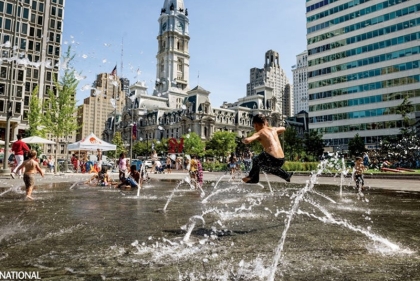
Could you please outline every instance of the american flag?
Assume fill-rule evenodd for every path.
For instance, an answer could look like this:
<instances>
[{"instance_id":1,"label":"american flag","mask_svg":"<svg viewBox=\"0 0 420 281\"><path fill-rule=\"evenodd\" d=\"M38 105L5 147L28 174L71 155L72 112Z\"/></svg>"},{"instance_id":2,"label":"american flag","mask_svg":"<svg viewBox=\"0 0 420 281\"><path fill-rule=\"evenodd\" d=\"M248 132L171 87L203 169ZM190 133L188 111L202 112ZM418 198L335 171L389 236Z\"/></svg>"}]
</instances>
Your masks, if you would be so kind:
<instances>
[{"instance_id":1,"label":"american flag","mask_svg":"<svg viewBox=\"0 0 420 281\"><path fill-rule=\"evenodd\" d=\"M117 67L116 65L110 74L114 76L118 75L117 74Z\"/></svg>"}]
</instances>

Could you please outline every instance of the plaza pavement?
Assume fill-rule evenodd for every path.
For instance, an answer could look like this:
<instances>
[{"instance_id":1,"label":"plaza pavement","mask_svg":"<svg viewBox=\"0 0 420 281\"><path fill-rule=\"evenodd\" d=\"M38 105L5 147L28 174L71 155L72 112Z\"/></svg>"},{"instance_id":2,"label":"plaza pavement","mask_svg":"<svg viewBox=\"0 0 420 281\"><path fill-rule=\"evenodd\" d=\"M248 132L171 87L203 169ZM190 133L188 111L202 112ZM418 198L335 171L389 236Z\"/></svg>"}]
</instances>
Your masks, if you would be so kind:
<instances>
[{"instance_id":1,"label":"plaza pavement","mask_svg":"<svg viewBox=\"0 0 420 281\"><path fill-rule=\"evenodd\" d=\"M365 186L371 189L399 190L402 191L413 191L420 192L420 177L411 178L403 178L402 175L395 175L391 178L388 178L389 174L384 174L382 177L380 173L373 175L366 175L365 180ZM43 179L40 175L36 175L36 185L41 185L53 183L68 182L76 183L85 181L92 176L92 174L68 173L57 174L47 173ZM178 181L184 179L187 175L187 171L174 171L170 174L153 174L149 173L149 177L154 181ZM0 189L8 188L19 185L24 186L23 180L18 178L14 179L7 175L8 176L0 176ZM204 181L215 181L219 180L221 176L226 175L220 180L225 181L230 180L230 175L220 172L210 172L204 171ZM318 178L317 184L324 185L329 185L340 186L341 181L340 177L322 176ZM307 180L309 180L309 174L295 174L292 178L291 183L305 185ZM276 176L267 174L269 182L279 182L287 184L283 180ZM348 175L345 179L343 185L346 186L354 186L355 184ZM260 181L263 185L266 181L265 176L261 173L260 177ZM111 172L111 178L118 179L118 173Z\"/></svg>"}]
</instances>

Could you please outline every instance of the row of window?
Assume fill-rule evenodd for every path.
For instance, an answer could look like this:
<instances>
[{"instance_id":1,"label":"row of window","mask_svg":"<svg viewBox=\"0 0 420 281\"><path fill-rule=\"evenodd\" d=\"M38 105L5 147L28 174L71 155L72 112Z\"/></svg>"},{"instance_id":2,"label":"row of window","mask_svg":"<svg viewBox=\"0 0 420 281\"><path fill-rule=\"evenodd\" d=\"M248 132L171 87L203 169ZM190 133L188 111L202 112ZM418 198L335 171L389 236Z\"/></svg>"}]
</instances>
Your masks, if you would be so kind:
<instances>
[{"instance_id":1,"label":"row of window","mask_svg":"<svg viewBox=\"0 0 420 281\"><path fill-rule=\"evenodd\" d=\"M388 121L369 123L355 124L351 125L335 126L320 128L315 129L311 129L311 131L316 131L321 134L335 133L339 133L355 131L377 130L390 129L398 128L402 128L404 124L402 120L394 120L392 121Z\"/></svg>"},{"instance_id":2,"label":"row of window","mask_svg":"<svg viewBox=\"0 0 420 281\"><path fill-rule=\"evenodd\" d=\"M327 91L311 94L309 95L309 99L312 100L320 99L329 98L336 96L356 93L370 91L399 86L420 83L420 75L413 75L411 76L381 81L349 87Z\"/></svg>"},{"instance_id":3,"label":"row of window","mask_svg":"<svg viewBox=\"0 0 420 281\"><path fill-rule=\"evenodd\" d=\"M3 18L1 15L0 17L0 29L5 30L12 31L12 20L8 18ZM17 26L17 30L19 33L19 29L20 31L23 35L27 35L28 25L29 24L25 23L20 24L18 21ZM21 25L21 29L20 27Z\"/></svg>"},{"instance_id":4,"label":"row of window","mask_svg":"<svg viewBox=\"0 0 420 281\"><path fill-rule=\"evenodd\" d=\"M339 84L340 83L345 83L351 81L359 80L388 74L415 69L418 69L420 61L413 61L386 67L368 70L357 73L350 74L332 78L309 83L309 89L313 89L326 86Z\"/></svg>"},{"instance_id":5,"label":"row of window","mask_svg":"<svg viewBox=\"0 0 420 281\"><path fill-rule=\"evenodd\" d=\"M12 102L12 114L22 114L22 102L18 101L14 101L16 102ZM5 111L6 113L6 100L0 100L0 112L4 113ZM27 118L28 110L24 110L24 113L23 120L27 120ZM29 101L28 102L29 104Z\"/></svg>"},{"instance_id":6,"label":"row of window","mask_svg":"<svg viewBox=\"0 0 420 281\"><path fill-rule=\"evenodd\" d=\"M337 41L333 43L327 44L308 50L308 55L312 55L330 50L355 43L385 35L386 34L394 33L408 28L412 28L420 25L420 18L398 23L394 25L361 34L341 40Z\"/></svg>"},{"instance_id":7,"label":"row of window","mask_svg":"<svg viewBox=\"0 0 420 281\"><path fill-rule=\"evenodd\" d=\"M389 107L387 108L381 108L364 110L352 112L349 112L333 114L325 115L310 117L309 120L310 123L319 123L337 121L344 120L375 117L379 116L390 115L394 115L399 114L398 107ZM413 105L416 111L420 110L420 104L415 104L417 105Z\"/></svg>"},{"instance_id":8,"label":"row of window","mask_svg":"<svg viewBox=\"0 0 420 281\"><path fill-rule=\"evenodd\" d=\"M353 68L360 67L377 63L404 57L415 55L420 53L420 46L415 47L379 55L350 62L339 65L334 66L316 70L314 71L308 72L308 77L314 77L331 73L342 71Z\"/></svg>"},{"instance_id":9,"label":"row of window","mask_svg":"<svg viewBox=\"0 0 420 281\"><path fill-rule=\"evenodd\" d=\"M18 98L22 98L23 96L23 87L18 85L17 85L15 90L13 91L12 92L12 96L14 96ZM6 86L6 84L2 83L0 83L0 96L3 96L7 94L6 91L7 91ZM35 88L37 84L33 83L35 84L34 86ZM24 105L28 105L30 104L26 104Z\"/></svg>"},{"instance_id":10,"label":"row of window","mask_svg":"<svg viewBox=\"0 0 420 281\"><path fill-rule=\"evenodd\" d=\"M332 37L351 32L370 26L374 25L394 19L399 17L418 12L420 9L420 3L409 7L376 17L348 26L331 31L308 39L307 42L308 45L325 40ZM353 18L352 14L348 20L348 15L335 19L331 21L337 21L339 23L341 18L345 19L346 21ZM404 1L409 1L407 0L401 0Z\"/></svg>"},{"instance_id":11,"label":"row of window","mask_svg":"<svg viewBox=\"0 0 420 281\"><path fill-rule=\"evenodd\" d=\"M4 5L4 1L0 1L0 12L3 12L8 15L13 15L14 13L14 7L17 5L12 3L6 3L8 4ZM44 13L44 3L35 1L33 1L32 4L31 9L33 12L37 11L40 13ZM63 9L52 5L51 10L51 16L62 18L63 16ZM23 12L22 17L26 19L28 19L29 13L29 8L23 7L24 8L20 7L18 9L18 16L21 16L21 12L23 8Z\"/></svg>"},{"instance_id":12,"label":"row of window","mask_svg":"<svg viewBox=\"0 0 420 281\"><path fill-rule=\"evenodd\" d=\"M415 90L405 91L374 96L364 97L353 99L333 102L320 104L309 106L309 112L313 112L332 109L356 106L367 104L371 104L395 100L401 100L405 98L409 98L420 97L420 88Z\"/></svg>"},{"instance_id":13,"label":"row of window","mask_svg":"<svg viewBox=\"0 0 420 281\"><path fill-rule=\"evenodd\" d=\"M27 103L25 98L29 98L30 93L32 93L38 85L37 83L27 81L29 82L25 82L25 87L24 89L27 94L25 96L23 93L23 86L19 85L16 85L16 87L12 92L12 96L19 98L20 98L24 97L25 101L25 106L29 106L29 99ZM6 86L6 83L0 83L0 96L4 96L6 95L8 90ZM45 87L45 93L49 93L48 92L51 88L48 84ZM53 88L52 88L55 93L56 90L54 86ZM51 73L49 73L50 75L51 77Z\"/></svg>"},{"instance_id":14,"label":"row of window","mask_svg":"<svg viewBox=\"0 0 420 281\"><path fill-rule=\"evenodd\" d=\"M341 52L326 56L311 60L309 60L308 65L313 66L325 63L343 58L349 57L385 48L418 40L420 40L420 32L413 33L397 37L374 43L360 47Z\"/></svg>"},{"instance_id":15,"label":"row of window","mask_svg":"<svg viewBox=\"0 0 420 281\"><path fill-rule=\"evenodd\" d=\"M315 10L327 5L335 2L339 0L323 0L319 2L309 6L307 6L306 11L307 9L307 13L311 11Z\"/></svg>"},{"instance_id":16,"label":"row of window","mask_svg":"<svg viewBox=\"0 0 420 281\"><path fill-rule=\"evenodd\" d=\"M314 15L307 17L307 21L308 23L334 14L348 9L361 4L371 1L372 0L354 0L327 10L324 11ZM396 3L401 2L401 0L389 0L381 3L379 4L386 5L393 5Z\"/></svg>"}]
</instances>

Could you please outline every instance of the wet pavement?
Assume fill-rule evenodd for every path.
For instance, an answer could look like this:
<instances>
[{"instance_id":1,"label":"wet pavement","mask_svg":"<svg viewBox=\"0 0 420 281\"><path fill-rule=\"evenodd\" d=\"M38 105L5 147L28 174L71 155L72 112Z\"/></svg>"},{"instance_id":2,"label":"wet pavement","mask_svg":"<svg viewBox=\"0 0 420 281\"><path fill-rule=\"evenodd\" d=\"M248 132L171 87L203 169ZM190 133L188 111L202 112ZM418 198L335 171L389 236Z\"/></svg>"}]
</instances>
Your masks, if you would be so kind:
<instances>
[{"instance_id":1,"label":"wet pavement","mask_svg":"<svg viewBox=\"0 0 420 281\"><path fill-rule=\"evenodd\" d=\"M363 194L356 193L351 178L319 177L313 188L305 188L310 175L293 176L291 184L270 175L261 175L261 185L240 183L240 175L231 176L223 173L205 173L203 190L194 190L184 180L187 172L169 174L151 174L151 181L146 183L139 194L134 190L120 190L108 187L88 186L83 183L92 175L86 174L47 174L45 178L37 177L37 187L33 192L34 201L24 201L23 181L19 179L0 179L0 194L12 189L0 197L0 271L23 271L38 272L42 280L143 280L147 281L236 280L317 281L336 280L361 281L420 280L420 251L418 234L420 230L420 194L417 180L366 179L367 191ZM276 279L268 278L273 271ZM279 254L278 263L273 262ZM118 174L112 173L114 179Z\"/></svg>"},{"instance_id":2,"label":"wet pavement","mask_svg":"<svg viewBox=\"0 0 420 281\"><path fill-rule=\"evenodd\" d=\"M393 178L389 178L390 173L385 173L383 174L369 174L365 176L365 186L372 189L382 189L408 191L416 191L420 192L420 175L417 177L412 179L402 178L404 174L397 174L393 175ZM41 178L38 174L35 179L38 184L68 182L76 182L85 181L90 178L93 174L68 173L54 174L46 173L45 178ZM178 181L183 179L189 174L185 171L175 171L170 174L155 174L149 173L149 177L153 180L172 181ZM322 185L332 185L336 186L341 184L341 180L340 176L327 175L329 176L319 176L317 184ZM208 172L204 171L204 181L218 181L222 175L227 175L220 181L229 181L231 176L227 173L221 172ZM19 185L24 186L22 179L12 179L8 176L4 177L0 177L0 187L7 187ZM301 184L304 185L311 175L305 174L302 175L296 174L292 178L291 183ZM267 177L270 182L283 182L285 181L276 176L267 174ZM347 186L354 186L355 184L349 174L344 180L343 184ZM118 180L118 173L111 173L111 178ZM267 181L265 176L261 174L260 179L262 183ZM236 178L245 176L246 174L242 173L241 175L237 175Z\"/></svg>"}]
</instances>

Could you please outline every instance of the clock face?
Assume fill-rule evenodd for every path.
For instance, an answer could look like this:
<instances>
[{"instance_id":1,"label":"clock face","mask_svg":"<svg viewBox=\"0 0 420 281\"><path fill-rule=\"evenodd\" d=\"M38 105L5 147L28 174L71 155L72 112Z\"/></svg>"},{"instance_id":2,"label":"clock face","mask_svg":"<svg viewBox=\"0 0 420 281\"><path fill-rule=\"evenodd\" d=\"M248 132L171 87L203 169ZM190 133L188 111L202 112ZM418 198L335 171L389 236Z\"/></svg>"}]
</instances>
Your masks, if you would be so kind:
<instances>
[{"instance_id":1,"label":"clock face","mask_svg":"<svg viewBox=\"0 0 420 281\"><path fill-rule=\"evenodd\" d=\"M177 30L182 31L184 30L184 24L182 22L178 21L177 22L176 26Z\"/></svg>"}]
</instances>

